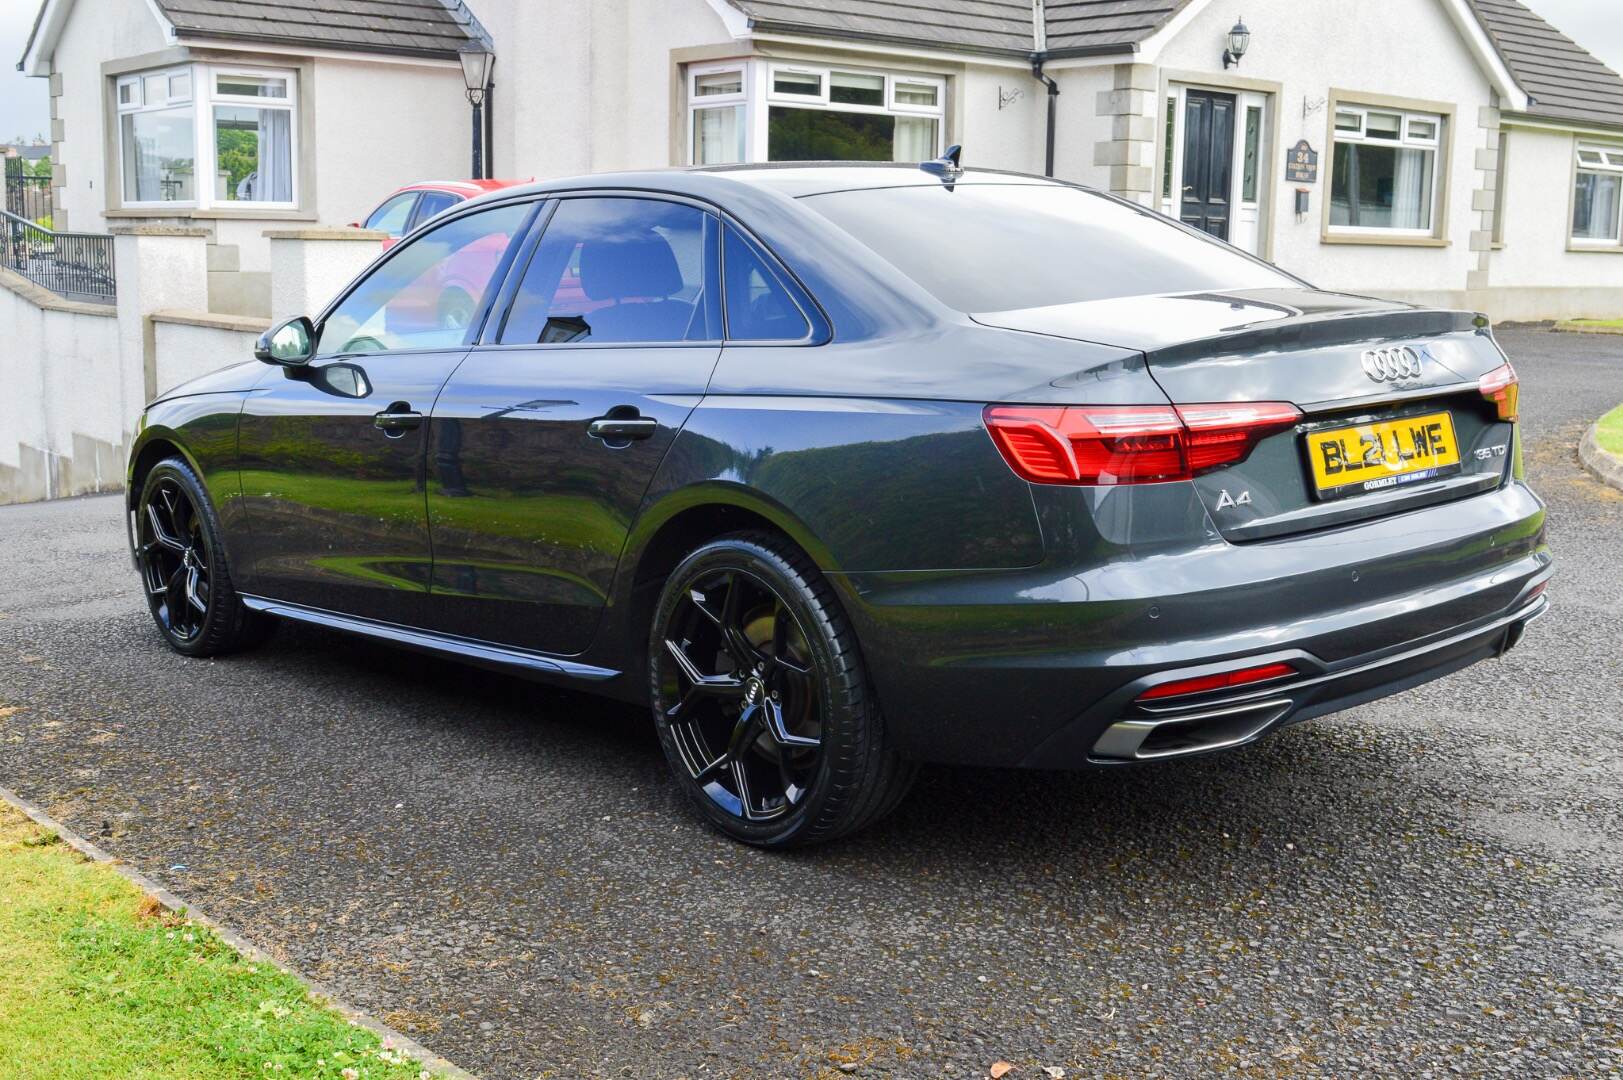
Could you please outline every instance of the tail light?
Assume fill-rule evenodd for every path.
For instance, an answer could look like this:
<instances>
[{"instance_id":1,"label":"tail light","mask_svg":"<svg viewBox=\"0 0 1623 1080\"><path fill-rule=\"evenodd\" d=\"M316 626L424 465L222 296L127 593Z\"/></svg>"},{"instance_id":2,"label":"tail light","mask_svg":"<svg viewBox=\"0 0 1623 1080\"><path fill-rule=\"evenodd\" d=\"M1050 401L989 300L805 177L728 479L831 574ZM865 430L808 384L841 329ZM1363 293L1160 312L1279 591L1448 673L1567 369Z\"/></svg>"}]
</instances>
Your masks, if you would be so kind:
<instances>
[{"instance_id":1,"label":"tail light","mask_svg":"<svg viewBox=\"0 0 1623 1080\"><path fill-rule=\"evenodd\" d=\"M1266 402L1151 406L1039 406L989 405L983 412L984 423L1008 464L1021 477L1036 484L1111 485L1182 480L1244 460L1263 437L1296 424L1302 413L1290 403Z\"/></svg>"},{"instance_id":2,"label":"tail light","mask_svg":"<svg viewBox=\"0 0 1623 1080\"><path fill-rule=\"evenodd\" d=\"M1296 668L1287 663L1280 662L1249 668L1163 683L1153 687L1138 696L1137 701L1153 700L1267 682L1297 674Z\"/></svg>"},{"instance_id":3,"label":"tail light","mask_svg":"<svg viewBox=\"0 0 1623 1080\"><path fill-rule=\"evenodd\" d=\"M1507 362L1482 376L1479 380L1479 390L1483 397L1495 404L1499 420L1513 422L1517 420L1519 407L1519 379L1511 364Z\"/></svg>"}]
</instances>

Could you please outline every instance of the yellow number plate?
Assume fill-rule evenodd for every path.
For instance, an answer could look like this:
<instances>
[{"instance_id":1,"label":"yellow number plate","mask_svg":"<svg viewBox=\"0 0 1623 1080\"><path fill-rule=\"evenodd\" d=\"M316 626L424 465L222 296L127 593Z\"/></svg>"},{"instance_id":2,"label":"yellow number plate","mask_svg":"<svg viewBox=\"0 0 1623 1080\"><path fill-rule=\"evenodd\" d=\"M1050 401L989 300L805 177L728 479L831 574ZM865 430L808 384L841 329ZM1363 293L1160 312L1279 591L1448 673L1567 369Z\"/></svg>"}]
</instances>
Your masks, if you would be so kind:
<instances>
[{"instance_id":1,"label":"yellow number plate","mask_svg":"<svg viewBox=\"0 0 1623 1080\"><path fill-rule=\"evenodd\" d=\"M1459 470L1461 459L1450 412L1436 413L1309 433L1306 437L1306 448L1318 498L1325 499L1366 493L1430 479Z\"/></svg>"}]
</instances>

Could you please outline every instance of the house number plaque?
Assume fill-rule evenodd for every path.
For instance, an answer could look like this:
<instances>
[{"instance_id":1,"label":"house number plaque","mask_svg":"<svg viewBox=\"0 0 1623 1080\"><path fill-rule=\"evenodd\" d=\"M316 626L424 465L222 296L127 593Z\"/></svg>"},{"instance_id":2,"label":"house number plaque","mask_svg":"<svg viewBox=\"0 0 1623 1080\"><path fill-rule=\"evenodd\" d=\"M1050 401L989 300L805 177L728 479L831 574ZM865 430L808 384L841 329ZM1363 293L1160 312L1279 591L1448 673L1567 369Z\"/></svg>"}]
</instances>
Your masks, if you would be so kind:
<instances>
[{"instance_id":1,"label":"house number plaque","mask_svg":"<svg viewBox=\"0 0 1623 1080\"><path fill-rule=\"evenodd\" d=\"M1288 183L1316 183L1317 179L1319 154L1302 138L1288 152L1285 178Z\"/></svg>"}]
</instances>

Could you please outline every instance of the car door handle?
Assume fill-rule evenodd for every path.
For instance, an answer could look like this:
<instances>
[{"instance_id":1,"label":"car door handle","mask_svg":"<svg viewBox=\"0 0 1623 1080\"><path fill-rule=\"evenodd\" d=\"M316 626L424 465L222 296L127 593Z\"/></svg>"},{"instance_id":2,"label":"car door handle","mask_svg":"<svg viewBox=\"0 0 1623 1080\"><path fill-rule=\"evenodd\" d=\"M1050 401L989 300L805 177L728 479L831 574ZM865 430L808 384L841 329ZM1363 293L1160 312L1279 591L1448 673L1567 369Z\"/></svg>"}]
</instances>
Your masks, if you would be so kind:
<instances>
[{"instance_id":1,"label":"car door handle","mask_svg":"<svg viewBox=\"0 0 1623 1080\"><path fill-rule=\"evenodd\" d=\"M424 422L425 416L419 412L392 408L378 413L373 416L374 426L388 434L401 433L418 427Z\"/></svg>"},{"instance_id":2,"label":"car door handle","mask_svg":"<svg viewBox=\"0 0 1623 1080\"><path fill-rule=\"evenodd\" d=\"M654 435L659 427L657 419L650 417L611 417L599 417L589 423L588 432L592 437L610 441L645 439Z\"/></svg>"}]
</instances>

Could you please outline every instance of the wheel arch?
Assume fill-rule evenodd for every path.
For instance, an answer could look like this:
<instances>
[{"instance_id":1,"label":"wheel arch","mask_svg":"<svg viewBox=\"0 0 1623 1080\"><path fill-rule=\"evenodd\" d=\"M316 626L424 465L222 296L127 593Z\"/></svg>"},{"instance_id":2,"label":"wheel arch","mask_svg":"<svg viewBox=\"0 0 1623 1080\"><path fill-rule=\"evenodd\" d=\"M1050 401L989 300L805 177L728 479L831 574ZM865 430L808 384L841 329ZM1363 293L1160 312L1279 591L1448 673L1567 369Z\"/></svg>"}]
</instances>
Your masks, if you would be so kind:
<instances>
[{"instance_id":1,"label":"wheel arch","mask_svg":"<svg viewBox=\"0 0 1623 1080\"><path fill-rule=\"evenodd\" d=\"M757 529L775 532L805 553L822 572L834 569L831 555L807 526L779 503L739 484L716 482L695 485L670 493L640 514L623 554L615 592L613 628L624 645L624 670L635 675L629 682L640 698L647 690L640 675L646 669L648 628L663 584L671 572L691 551L721 536Z\"/></svg>"},{"instance_id":2,"label":"wheel arch","mask_svg":"<svg viewBox=\"0 0 1623 1080\"><path fill-rule=\"evenodd\" d=\"M161 461L174 456L180 456L200 478L203 473L198 461L186 448L177 434L168 428L151 428L141 434L131 453L126 495L127 509L134 510L147 475Z\"/></svg>"}]
</instances>

